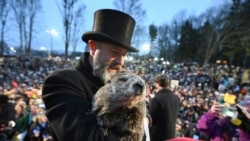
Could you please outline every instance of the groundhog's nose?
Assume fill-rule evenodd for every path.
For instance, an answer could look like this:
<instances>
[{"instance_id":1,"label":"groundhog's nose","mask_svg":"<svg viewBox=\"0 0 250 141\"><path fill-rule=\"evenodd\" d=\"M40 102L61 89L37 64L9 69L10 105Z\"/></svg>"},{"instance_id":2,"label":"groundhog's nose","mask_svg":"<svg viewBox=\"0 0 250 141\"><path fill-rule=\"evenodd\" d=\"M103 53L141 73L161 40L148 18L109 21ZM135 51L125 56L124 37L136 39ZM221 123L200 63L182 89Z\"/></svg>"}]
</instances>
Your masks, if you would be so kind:
<instances>
[{"instance_id":1,"label":"groundhog's nose","mask_svg":"<svg viewBox=\"0 0 250 141\"><path fill-rule=\"evenodd\" d=\"M143 85L142 84L136 83L135 86L136 87L139 89L142 89L143 87Z\"/></svg>"}]
</instances>

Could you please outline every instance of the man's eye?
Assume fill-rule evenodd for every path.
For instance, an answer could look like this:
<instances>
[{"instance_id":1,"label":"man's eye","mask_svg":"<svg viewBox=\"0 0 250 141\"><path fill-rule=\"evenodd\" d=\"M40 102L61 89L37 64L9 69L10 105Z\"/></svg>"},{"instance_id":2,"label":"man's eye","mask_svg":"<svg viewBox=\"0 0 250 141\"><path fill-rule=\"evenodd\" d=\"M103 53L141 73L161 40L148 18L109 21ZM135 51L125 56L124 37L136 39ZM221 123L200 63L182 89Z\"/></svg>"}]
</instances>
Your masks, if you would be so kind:
<instances>
[{"instance_id":1,"label":"man's eye","mask_svg":"<svg viewBox=\"0 0 250 141\"><path fill-rule=\"evenodd\" d=\"M116 51L112 51L113 56L114 55L118 55L120 53Z\"/></svg>"}]
</instances>

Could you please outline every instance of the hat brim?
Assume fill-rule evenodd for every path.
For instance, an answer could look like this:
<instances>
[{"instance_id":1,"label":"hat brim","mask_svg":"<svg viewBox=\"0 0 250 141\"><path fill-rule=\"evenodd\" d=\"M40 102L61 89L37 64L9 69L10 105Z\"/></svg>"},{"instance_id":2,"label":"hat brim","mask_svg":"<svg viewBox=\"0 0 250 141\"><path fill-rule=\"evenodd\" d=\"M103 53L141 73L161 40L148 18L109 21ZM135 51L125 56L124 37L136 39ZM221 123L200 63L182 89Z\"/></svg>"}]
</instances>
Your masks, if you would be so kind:
<instances>
[{"instance_id":1,"label":"hat brim","mask_svg":"<svg viewBox=\"0 0 250 141\"><path fill-rule=\"evenodd\" d=\"M130 52L139 52L139 50L131 46L129 46L119 42L114 38L106 34L98 32L87 32L82 35L82 39L85 43L89 43L88 42L90 39L100 41L102 41L115 44L120 46L124 48L125 49L126 49Z\"/></svg>"}]
</instances>

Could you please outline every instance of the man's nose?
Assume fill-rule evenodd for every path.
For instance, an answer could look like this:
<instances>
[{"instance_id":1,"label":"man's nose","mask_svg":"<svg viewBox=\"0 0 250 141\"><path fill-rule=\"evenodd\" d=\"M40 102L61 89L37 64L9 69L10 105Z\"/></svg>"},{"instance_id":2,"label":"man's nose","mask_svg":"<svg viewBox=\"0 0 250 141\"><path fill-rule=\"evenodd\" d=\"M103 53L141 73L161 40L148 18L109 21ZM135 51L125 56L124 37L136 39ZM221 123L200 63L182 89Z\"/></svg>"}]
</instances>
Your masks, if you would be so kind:
<instances>
[{"instance_id":1,"label":"man's nose","mask_svg":"<svg viewBox=\"0 0 250 141\"><path fill-rule=\"evenodd\" d=\"M117 56L115 62L116 60L116 63L123 66L124 64L125 57L123 56Z\"/></svg>"}]
</instances>

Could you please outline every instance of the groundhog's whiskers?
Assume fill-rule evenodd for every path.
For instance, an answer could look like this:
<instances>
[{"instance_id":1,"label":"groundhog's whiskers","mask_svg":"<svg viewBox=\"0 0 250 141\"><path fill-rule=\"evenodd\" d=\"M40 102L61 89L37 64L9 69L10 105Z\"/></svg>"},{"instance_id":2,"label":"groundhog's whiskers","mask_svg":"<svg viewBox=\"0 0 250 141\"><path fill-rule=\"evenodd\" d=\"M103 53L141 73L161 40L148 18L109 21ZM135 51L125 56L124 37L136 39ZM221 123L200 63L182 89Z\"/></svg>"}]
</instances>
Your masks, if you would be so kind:
<instances>
[{"instance_id":1,"label":"groundhog's whiskers","mask_svg":"<svg viewBox=\"0 0 250 141\"><path fill-rule=\"evenodd\" d=\"M115 93L115 86L112 86L112 93Z\"/></svg>"}]
</instances>

